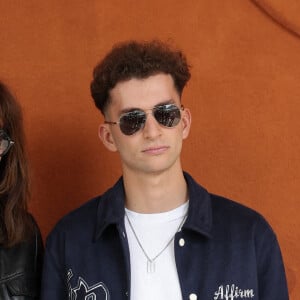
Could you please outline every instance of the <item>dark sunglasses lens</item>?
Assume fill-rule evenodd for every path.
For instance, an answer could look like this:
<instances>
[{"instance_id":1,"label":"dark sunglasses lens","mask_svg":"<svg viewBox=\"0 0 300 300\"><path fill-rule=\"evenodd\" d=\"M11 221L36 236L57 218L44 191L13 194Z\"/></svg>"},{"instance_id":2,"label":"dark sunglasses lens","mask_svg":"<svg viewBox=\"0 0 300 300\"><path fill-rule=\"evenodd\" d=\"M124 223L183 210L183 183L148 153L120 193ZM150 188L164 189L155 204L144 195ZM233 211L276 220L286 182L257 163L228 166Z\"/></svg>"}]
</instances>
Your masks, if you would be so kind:
<instances>
[{"instance_id":1,"label":"dark sunglasses lens","mask_svg":"<svg viewBox=\"0 0 300 300\"><path fill-rule=\"evenodd\" d=\"M180 109L175 105L162 105L164 106L159 106L154 109L153 113L156 120L162 125L166 127L172 127L176 126L179 122L181 118Z\"/></svg>"},{"instance_id":2,"label":"dark sunglasses lens","mask_svg":"<svg viewBox=\"0 0 300 300\"><path fill-rule=\"evenodd\" d=\"M5 153L7 150L9 146L9 141L3 137L0 136L0 156L5 154Z\"/></svg>"},{"instance_id":3,"label":"dark sunglasses lens","mask_svg":"<svg viewBox=\"0 0 300 300\"><path fill-rule=\"evenodd\" d=\"M120 128L122 132L126 135L131 135L135 133L143 127L145 123L146 119L146 114L142 111L133 111L123 115L120 119Z\"/></svg>"}]
</instances>

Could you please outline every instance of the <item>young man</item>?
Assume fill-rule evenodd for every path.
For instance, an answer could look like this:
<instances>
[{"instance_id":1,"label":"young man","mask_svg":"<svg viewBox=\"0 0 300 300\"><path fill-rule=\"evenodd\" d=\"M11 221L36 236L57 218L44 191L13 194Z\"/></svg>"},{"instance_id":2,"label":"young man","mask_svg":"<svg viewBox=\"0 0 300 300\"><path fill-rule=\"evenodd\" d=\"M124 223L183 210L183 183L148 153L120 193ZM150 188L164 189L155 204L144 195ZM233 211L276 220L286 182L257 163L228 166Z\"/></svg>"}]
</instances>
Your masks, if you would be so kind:
<instances>
[{"instance_id":1,"label":"young man","mask_svg":"<svg viewBox=\"0 0 300 300\"><path fill-rule=\"evenodd\" d=\"M191 112L181 104L182 91L190 76L188 64L183 53L157 41L144 43L130 42L117 45L95 68L91 90L96 105L104 115L105 121L99 128L99 137L108 150L118 152L121 159L123 175L115 185L104 194L90 201L65 217L58 223L47 239L42 291L42 300L76 299L93 300L111 299L152 300L180 299L229 300L239 299L286 300L288 296L283 264L277 240L271 228L259 214L239 204L209 193L194 181L192 177L181 169L180 154L183 140L188 137L191 124Z\"/></svg>"}]
</instances>

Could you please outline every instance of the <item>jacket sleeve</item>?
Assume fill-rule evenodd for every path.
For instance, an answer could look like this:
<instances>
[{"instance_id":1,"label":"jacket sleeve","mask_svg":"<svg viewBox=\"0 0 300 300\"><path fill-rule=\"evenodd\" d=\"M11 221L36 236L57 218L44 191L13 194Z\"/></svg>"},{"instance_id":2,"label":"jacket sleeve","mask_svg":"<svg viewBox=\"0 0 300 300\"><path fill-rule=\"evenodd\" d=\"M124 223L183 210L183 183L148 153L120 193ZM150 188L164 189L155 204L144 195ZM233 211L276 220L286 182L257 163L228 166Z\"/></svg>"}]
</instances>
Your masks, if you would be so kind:
<instances>
[{"instance_id":1,"label":"jacket sleeve","mask_svg":"<svg viewBox=\"0 0 300 300\"><path fill-rule=\"evenodd\" d=\"M267 229L265 226L264 230L258 232L257 245L256 250L258 275L259 297L258 299L263 300L288 300L289 298L287 285L283 261L279 245L276 236L271 228L267 223Z\"/></svg>"},{"instance_id":2,"label":"jacket sleeve","mask_svg":"<svg viewBox=\"0 0 300 300\"><path fill-rule=\"evenodd\" d=\"M54 231L47 237L46 245L42 278L41 296L41 300L63 300L68 299L68 293L66 276L67 276L64 265L64 241L62 233Z\"/></svg>"}]
</instances>

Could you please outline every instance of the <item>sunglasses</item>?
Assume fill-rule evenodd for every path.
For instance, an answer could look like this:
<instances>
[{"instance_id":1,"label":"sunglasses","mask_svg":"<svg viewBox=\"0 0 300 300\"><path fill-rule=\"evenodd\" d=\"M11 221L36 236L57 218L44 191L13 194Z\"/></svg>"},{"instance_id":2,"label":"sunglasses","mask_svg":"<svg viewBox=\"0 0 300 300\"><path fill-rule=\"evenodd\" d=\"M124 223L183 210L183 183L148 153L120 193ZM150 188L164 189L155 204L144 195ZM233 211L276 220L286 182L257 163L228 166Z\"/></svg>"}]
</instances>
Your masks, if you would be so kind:
<instances>
[{"instance_id":1,"label":"sunglasses","mask_svg":"<svg viewBox=\"0 0 300 300\"><path fill-rule=\"evenodd\" d=\"M126 135L132 135L140 130L144 128L147 117L147 113L140 109L134 109L134 110L121 114L118 122L105 121L104 123L114 125L119 125L122 133ZM164 127L168 127L169 128L174 127L180 122L181 118L181 110L185 110L183 106L180 108L173 104L166 104L162 105L158 105L151 109L152 114L158 123Z\"/></svg>"},{"instance_id":2,"label":"sunglasses","mask_svg":"<svg viewBox=\"0 0 300 300\"><path fill-rule=\"evenodd\" d=\"M10 148L14 143L10 138L7 133L3 130L1 128L0 133L0 157L4 156L8 151Z\"/></svg>"}]
</instances>

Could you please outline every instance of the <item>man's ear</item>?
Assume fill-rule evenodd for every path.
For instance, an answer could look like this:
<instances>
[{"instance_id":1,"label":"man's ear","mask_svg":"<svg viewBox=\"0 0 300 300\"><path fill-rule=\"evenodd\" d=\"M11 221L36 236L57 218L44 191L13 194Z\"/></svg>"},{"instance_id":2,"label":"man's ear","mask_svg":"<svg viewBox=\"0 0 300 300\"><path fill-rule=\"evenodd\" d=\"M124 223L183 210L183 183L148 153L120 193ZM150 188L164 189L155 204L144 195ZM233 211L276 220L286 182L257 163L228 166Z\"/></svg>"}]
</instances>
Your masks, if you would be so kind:
<instances>
[{"instance_id":1,"label":"man's ear","mask_svg":"<svg viewBox=\"0 0 300 300\"><path fill-rule=\"evenodd\" d=\"M104 145L107 149L113 152L116 152L117 150L111 131L108 124L100 124L98 130L98 135L100 139Z\"/></svg>"},{"instance_id":2,"label":"man's ear","mask_svg":"<svg viewBox=\"0 0 300 300\"><path fill-rule=\"evenodd\" d=\"M186 139L188 136L190 131L191 125L191 123L192 119L190 110L187 108L186 107L182 113L182 122L183 130L182 135L183 139Z\"/></svg>"}]
</instances>

